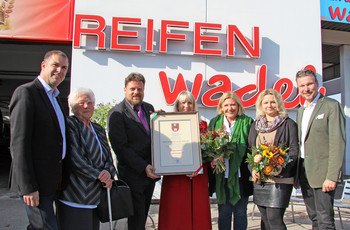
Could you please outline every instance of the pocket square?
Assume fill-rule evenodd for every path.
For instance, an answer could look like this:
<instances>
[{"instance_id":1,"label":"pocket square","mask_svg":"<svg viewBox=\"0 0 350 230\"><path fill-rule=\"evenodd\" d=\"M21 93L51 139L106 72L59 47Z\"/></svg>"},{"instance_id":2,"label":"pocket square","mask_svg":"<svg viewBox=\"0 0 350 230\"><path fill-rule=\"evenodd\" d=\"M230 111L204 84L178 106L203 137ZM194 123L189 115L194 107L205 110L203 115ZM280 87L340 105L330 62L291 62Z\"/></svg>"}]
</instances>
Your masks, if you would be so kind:
<instances>
[{"instance_id":1,"label":"pocket square","mask_svg":"<svg viewBox=\"0 0 350 230\"><path fill-rule=\"evenodd\" d=\"M323 119L324 118L324 114L321 114L317 115L316 119Z\"/></svg>"}]
</instances>

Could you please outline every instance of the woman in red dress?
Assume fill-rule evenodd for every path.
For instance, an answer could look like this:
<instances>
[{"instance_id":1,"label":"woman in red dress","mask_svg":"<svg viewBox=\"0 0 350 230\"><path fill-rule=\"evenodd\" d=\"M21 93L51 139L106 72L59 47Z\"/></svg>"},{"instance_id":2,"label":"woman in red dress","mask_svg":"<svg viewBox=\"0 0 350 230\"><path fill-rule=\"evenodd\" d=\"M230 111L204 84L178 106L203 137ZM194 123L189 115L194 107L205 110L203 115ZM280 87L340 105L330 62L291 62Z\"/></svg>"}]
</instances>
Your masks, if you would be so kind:
<instances>
[{"instance_id":1,"label":"woman in red dress","mask_svg":"<svg viewBox=\"0 0 350 230\"><path fill-rule=\"evenodd\" d=\"M210 206L208 184L207 166L206 163L203 167L203 174L194 173L191 175L169 175L163 177L160 201L158 227L159 230L212 230L211 221ZM197 106L193 96L189 91L184 91L179 94L175 103L175 112L188 112L197 111ZM200 131L204 133L207 129L207 123L201 119L200 124Z\"/></svg>"}]
</instances>

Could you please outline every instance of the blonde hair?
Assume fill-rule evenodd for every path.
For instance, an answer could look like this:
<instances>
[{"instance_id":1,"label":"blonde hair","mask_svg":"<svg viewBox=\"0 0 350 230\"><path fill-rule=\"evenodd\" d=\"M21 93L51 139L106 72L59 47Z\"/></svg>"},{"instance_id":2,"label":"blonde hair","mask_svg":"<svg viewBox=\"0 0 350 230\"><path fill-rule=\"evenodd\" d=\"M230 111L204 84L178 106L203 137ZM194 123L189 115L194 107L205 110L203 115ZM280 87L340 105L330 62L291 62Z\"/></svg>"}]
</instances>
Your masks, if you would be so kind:
<instances>
[{"instance_id":1,"label":"blonde hair","mask_svg":"<svg viewBox=\"0 0 350 230\"><path fill-rule=\"evenodd\" d=\"M263 116L265 116L266 115L262 107L262 102L265 96L268 95L273 95L275 99L277 106L276 110L277 108L278 115L285 117L287 114L282 97L276 90L272 89L264 89L259 95L256 102L256 117Z\"/></svg>"},{"instance_id":2,"label":"blonde hair","mask_svg":"<svg viewBox=\"0 0 350 230\"><path fill-rule=\"evenodd\" d=\"M222 108L222 104L223 104L225 100L230 98L234 100L238 105L238 115L242 115L245 111L241 102L241 101L238 96L234 93L230 91L226 92L221 96L221 97L217 107L217 114L219 115L223 114Z\"/></svg>"},{"instance_id":3,"label":"blonde hair","mask_svg":"<svg viewBox=\"0 0 350 230\"><path fill-rule=\"evenodd\" d=\"M178 94L177 98L174 105L174 110L175 112L179 112L179 104L183 102L188 101L192 103L193 105L193 111L198 111L198 107L194 97L191 92L187 91L182 91L182 92Z\"/></svg>"}]
</instances>

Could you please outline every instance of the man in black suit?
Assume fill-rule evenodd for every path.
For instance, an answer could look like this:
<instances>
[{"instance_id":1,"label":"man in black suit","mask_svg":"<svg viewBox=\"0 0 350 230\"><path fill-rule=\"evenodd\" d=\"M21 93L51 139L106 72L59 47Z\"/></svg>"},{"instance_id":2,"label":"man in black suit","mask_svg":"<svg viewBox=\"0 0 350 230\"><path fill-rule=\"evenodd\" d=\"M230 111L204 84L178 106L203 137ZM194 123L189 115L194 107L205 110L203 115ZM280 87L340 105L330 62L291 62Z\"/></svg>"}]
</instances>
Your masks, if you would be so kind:
<instances>
[{"instance_id":1,"label":"man in black suit","mask_svg":"<svg viewBox=\"0 0 350 230\"><path fill-rule=\"evenodd\" d=\"M59 92L57 87L64 79L68 69L68 59L65 53L57 50L53 50L46 53L42 62L40 75L32 82L19 86L14 92L9 106L10 110L11 132L11 141L10 145L12 160L12 178L11 189L19 194L23 199L29 222L28 229L58 229L53 207L57 189L59 185L61 177L62 161L65 155L66 149L65 116L60 102L58 96Z\"/></svg>"},{"instance_id":2,"label":"man in black suit","mask_svg":"<svg viewBox=\"0 0 350 230\"><path fill-rule=\"evenodd\" d=\"M155 180L160 177L153 174L154 169L151 165L151 151L150 120L150 112L154 111L153 105L143 102L145 81L143 75L136 73L131 73L125 80L125 89L124 87L125 98L122 102L118 104L109 111L108 122L109 136L112 147L117 156L118 164L119 177L130 185L133 198L134 211L134 215L128 219L128 230L138 230L145 229L145 225L155 184Z\"/></svg>"}]
</instances>

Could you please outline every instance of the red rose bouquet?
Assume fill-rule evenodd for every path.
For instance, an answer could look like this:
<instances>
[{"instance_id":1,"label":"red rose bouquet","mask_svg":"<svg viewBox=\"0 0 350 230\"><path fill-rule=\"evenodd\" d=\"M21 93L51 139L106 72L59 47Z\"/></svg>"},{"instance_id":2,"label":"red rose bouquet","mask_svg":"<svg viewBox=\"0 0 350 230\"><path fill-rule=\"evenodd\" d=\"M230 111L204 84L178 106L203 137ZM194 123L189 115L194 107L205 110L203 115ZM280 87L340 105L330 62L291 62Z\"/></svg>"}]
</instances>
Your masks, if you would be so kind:
<instances>
[{"instance_id":1,"label":"red rose bouquet","mask_svg":"<svg viewBox=\"0 0 350 230\"><path fill-rule=\"evenodd\" d=\"M223 127L216 131L208 131L201 134L201 143L200 145L202 154L203 162L208 162L213 160L214 159L218 159L217 164L214 170L214 172L219 173L226 171L226 168L224 163L220 160L217 158L222 157L228 159L230 158L230 155L234 153L234 147L230 142L230 133L226 132Z\"/></svg>"},{"instance_id":2,"label":"red rose bouquet","mask_svg":"<svg viewBox=\"0 0 350 230\"><path fill-rule=\"evenodd\" d=\"M260 179L253 182L260 183L274 176L278 176L289 162L293 161L292 160L287 153L290 148L284 149L273 145L267 144L262 144L258 146L253 146L251 155L248 152L246 162L253 166L253 170L260 173Z\"/></svg>"}]
</instances>

